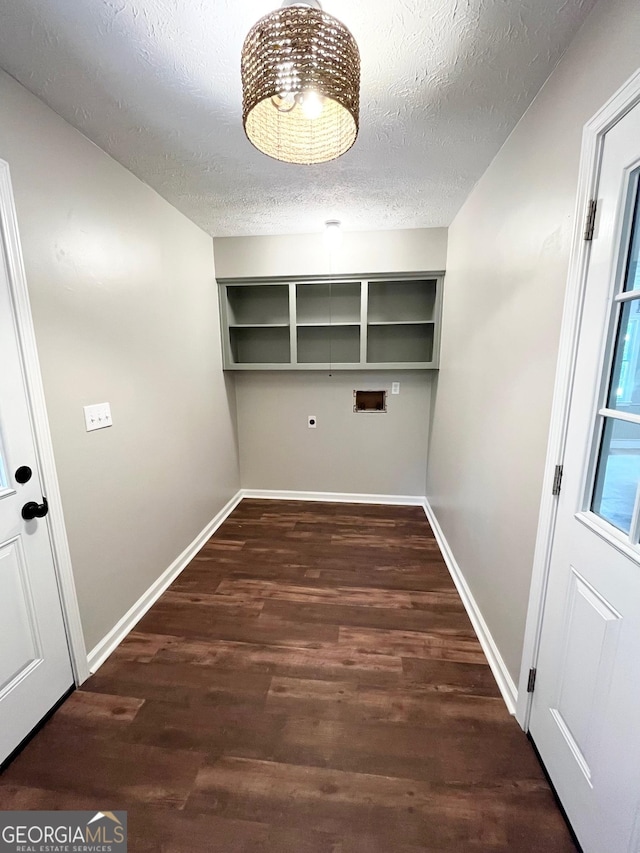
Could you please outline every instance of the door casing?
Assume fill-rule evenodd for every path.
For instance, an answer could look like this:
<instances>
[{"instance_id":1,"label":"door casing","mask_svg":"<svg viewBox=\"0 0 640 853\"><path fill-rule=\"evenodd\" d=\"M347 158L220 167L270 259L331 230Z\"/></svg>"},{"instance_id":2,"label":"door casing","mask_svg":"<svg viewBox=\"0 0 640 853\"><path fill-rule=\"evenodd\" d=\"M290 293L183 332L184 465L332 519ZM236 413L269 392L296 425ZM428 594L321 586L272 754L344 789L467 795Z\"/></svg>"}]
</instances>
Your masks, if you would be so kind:
<instances>
[{"instance_id":1,"label":"door casing","mask_svg":"<svg viewBox=\"0 0 640 853\"><path fill-rule=\"evenodd\" d=\"M528 692L529 672L536 667L555 530L558 498L552 493L556 466L563 464L566 443L571 397L576 364L579 330L586 285L591 243L584 239L585 223L589 201L596 198L604 141L608 131L640 102L640 68L586 124L583 132L575 216L566 292L562 321L557 368L553 395L552 410L538 527L519 681L516 717L523 730L528 731L532 700L532 694ZM599 223L596 215L596 230Z\"/></svg>"},{"instance_id":2,"label":"door casing","mask_svg":"<svg viewBox=\"0 0 640 853\"><path fill-rule=\"evenodd\" d=\"M54 563L74 678L78 686L89 677L87 655L75 585L50 432L21 246L16 212L8 163L0 159L0 226L6 259L8 283L17 332L19 351L27 389L27 402L34 431L36 455L41 480L49 505L48 523Z\"/></svg>"}]
</instances>

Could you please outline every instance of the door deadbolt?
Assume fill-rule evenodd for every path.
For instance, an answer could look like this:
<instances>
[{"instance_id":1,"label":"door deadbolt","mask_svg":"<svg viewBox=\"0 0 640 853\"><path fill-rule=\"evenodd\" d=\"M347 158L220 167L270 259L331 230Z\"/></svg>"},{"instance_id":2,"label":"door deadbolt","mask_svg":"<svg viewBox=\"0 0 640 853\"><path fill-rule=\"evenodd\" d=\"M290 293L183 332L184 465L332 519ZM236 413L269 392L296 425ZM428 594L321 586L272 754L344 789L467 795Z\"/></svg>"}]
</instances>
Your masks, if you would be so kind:
<instances>
[{"instance_id":1,"label":"door deadbolt","mask_svg":"<svg viewBox=\"0 0 640 853\"><path fill-rule=\"evenodd\" d=\"M14 476L17 483L22 484L28 483L32 476L32 469L28 466L20 466L15 472Z\"/></svg>"}]
</instances>

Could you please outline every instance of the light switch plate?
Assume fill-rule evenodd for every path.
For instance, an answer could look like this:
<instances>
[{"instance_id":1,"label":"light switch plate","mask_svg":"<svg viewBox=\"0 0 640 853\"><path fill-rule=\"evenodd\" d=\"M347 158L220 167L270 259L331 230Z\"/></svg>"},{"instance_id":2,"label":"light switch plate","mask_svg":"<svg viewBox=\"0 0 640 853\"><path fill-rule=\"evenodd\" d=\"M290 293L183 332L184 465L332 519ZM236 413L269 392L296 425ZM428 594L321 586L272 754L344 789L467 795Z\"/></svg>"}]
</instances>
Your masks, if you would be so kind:
<instances>
[{"instance_id":1,"label":"light switch plate","mask_svg":"<svg viewBox=\"0 0 640 853\"><path fill-rule=\"evenodd\" d=\"M391 392L394 396L400 394L400 382L392 382Z\"/></svg>"},{"instance_id":2,"label":"light switch plate","mask_svg":"<svg viewBox=\"0 0 640 853\"><path fill-rule=\"evenodd\" d=\"M112 419L111 415L110 404L106 403L95 404L83 407L86 427L86 431L91 431L112 426Z\"/></svg>"}]
</instances>

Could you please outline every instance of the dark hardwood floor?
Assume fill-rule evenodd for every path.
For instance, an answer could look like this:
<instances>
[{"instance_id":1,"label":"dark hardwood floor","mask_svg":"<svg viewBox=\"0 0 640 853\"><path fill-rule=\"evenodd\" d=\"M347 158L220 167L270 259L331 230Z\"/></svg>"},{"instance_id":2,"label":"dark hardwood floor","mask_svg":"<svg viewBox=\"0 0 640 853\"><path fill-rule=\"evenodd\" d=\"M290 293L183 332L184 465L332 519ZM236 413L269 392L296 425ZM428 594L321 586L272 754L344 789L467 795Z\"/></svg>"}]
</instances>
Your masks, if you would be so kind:
<instances>
[{"instance_id":1,"label":"dark hardwood floor","mask_svg":"<svg viewBox=\"0 0 640 853\"><path fill-rule=\"evenodd\" d=\"M128 809L129 850L135 853L259 853L529 853L567 853L575 848L532 748L502 700L421 508L245 500L101 669L66 701L0 778L0 809Z\"/></svg>"}]
</instances>

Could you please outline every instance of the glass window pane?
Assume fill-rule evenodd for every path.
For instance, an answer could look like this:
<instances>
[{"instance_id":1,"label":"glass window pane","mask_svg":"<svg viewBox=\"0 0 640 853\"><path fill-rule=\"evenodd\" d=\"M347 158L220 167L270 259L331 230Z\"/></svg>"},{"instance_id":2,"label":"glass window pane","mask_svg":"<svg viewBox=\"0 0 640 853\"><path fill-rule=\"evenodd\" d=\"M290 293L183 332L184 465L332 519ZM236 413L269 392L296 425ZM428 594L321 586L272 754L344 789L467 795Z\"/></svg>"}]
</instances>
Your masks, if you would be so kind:
<instances>
[{"instance_id":1,"label":"glass window pane","mask_svg":"<svg viewBox=\"0 0 640 853\"><path fill-rule=\"evenodd\" d=\"M609 392L608 407L629 413L640 414L640 298L624 303L621 313L614 355L611 383Z\"/></svg>"},{"instance_id":2,"label":"glass window pane","mask_svg":"<svg viewBox=\"0 0 640 853\"><path fill-rule=\"evenodd\" d=\"M607 417L599 456L594 493L591 510L624 532L629 533L640 475L640 424L614 419Z\"/></svg>"},{"instance_id":3,"label":"glass window pane","mask_svg":"<svg viewBox=\"0 0 640 853\"><path fill-rule=\"evenodd\" d=\"M631 249L628 260L625 284L625 291L631 291L640 290L640 188L637 193L632 231L631 244Z\"/></svg>"}]
</instances>

